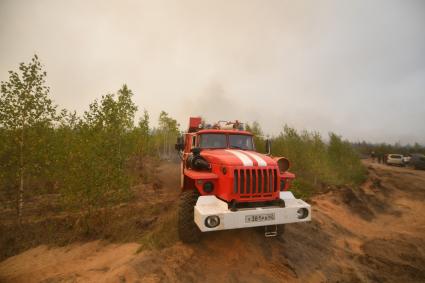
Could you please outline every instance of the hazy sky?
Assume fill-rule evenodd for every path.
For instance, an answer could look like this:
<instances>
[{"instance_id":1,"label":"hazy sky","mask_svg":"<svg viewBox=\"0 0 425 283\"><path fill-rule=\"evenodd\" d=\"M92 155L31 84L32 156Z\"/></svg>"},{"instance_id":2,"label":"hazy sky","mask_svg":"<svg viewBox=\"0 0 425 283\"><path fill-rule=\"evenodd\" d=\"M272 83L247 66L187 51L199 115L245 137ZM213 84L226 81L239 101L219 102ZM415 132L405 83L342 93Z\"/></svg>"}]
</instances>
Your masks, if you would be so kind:
<instances>
[{"instance_id":1,"label":"hazy sky","mask_svg":"<svg viewBox=\"0 0 425 283\"><path fill-rule=\"evenodd\" d=\"M161 109L167 111L186 128L189 115L202 115L210 120L237 119L250 122L257 120L269 134L277 134L285 123L300 129L318 130L323 134L333 131L353 141L360 140L395 142L425 142L425 0L376 1L313 1L229 1L57 1L10 1L0 0L0 80L7 80L7 70L16 69L19 62L28 62L34 53L38 54L47 71L52 97L59 106L83 112L93 100L108 92L116 92L124 82L134 91L134 99L140 110L146 107L155 121Z\"/></svg>"}]
</instances>

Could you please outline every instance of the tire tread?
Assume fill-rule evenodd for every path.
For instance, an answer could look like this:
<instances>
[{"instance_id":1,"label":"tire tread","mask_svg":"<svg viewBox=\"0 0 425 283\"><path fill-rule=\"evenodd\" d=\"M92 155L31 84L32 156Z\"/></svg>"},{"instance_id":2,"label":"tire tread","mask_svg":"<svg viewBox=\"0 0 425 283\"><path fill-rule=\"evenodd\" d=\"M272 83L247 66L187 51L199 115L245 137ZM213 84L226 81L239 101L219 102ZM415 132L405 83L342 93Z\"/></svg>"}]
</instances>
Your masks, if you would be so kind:
<instances>
[{"instance_id":1,"label":"tire tread","mask_svg":"<svg viewBox=\"0 0 425 283\"><path fill-rule=\"evenodd\" d=\"M195 190L186 191L182 192L179 202L178 221L178 230L179 238L185 243L194 243L199 241L202 233L199 229L194 221L194 207L199 196L199 192Z\"/></svg>"}]
</instances>

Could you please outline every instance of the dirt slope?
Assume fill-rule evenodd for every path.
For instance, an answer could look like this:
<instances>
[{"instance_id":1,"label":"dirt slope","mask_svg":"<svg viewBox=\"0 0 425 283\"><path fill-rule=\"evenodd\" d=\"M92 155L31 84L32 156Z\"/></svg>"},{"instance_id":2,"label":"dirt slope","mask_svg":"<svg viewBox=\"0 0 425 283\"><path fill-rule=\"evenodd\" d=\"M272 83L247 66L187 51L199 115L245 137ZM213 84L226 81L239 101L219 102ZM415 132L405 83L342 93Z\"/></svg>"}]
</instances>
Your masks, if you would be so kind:
<instances>
[{"instance_id":1,"label":"dirt slope","mask_svg":"<svg viewBox=\"0 0 425 283\"><path fill-rule=\"evenodd\" d=\"M313 221L309 223L288 225L282 238L265 238L259 230L245 230L229 231L207 234L201 243L194 245L187 245L177 242L163 249L137 251L140 245L135 243L125 244L110 244L99 241L56 248L40 246L0 262L0 282L7 282L284 282L425 282L425 219L422 215L425 208L425 172L368 163L370 178L360 189L344 187L316 196L310 201L313 206ZM161 170L167 173L161 195L165 199L175 198L178 194L178 167L165 165ZM167 214L177 209L175 203L166 202L169 206ZM168 216L160 214L159 219Z\"/></svg>"}]
</instances>

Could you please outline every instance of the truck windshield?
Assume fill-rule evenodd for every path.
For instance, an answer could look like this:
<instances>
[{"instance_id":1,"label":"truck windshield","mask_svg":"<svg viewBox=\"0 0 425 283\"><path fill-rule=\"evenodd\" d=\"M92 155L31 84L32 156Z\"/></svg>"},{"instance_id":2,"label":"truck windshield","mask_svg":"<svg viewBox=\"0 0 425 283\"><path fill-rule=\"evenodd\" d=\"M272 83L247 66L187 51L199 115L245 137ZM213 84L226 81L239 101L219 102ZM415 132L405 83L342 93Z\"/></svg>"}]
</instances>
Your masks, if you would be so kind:
<instances>
[{"instance_id":1,"label":"truck windshield","mask_svg":"<svg viewBox=\"0 0 425 283\"><path fill-rule=\"evenodd\" d=\"M202 134L201 136L200 134L199 147L202 148L227 148L226 134Z\"/></svg>"},{"instance_id":2,"label":"truck windshield","mask_svg":"<svg viewBox=\"0 0 425 283\"><path fill-rule=\"evenodd\" d=\"M253 142L252 140L252 136L246 135L229 134L229 146L230 148L234 148L246 150L254 150Z\"/></svg>"},{"instance_id":3,"label":"truck windshield","mask_svg":"<svg viewBox=\"0 0 425 283\"><path fill-rule=\"evenodd\" d=\"M208 148L212 149L217 148L229 148L247 150L254 150L253 140L252 136L248 135L236 134L226 134L207 133L199 135L199 148ZM227 137L228 135L228 143L227 141Z\"/></svg>"}]
</instances>

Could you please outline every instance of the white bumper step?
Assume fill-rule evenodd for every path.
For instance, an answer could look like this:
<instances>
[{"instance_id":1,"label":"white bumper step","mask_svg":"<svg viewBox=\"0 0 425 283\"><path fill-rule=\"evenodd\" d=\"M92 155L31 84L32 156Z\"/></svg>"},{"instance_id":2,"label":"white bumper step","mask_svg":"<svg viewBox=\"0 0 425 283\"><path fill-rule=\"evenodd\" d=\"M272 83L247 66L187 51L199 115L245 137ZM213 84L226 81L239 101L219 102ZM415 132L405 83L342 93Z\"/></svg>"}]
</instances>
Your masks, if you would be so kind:
<instances>
[{"instance_id":1,"label":"white bumper step","mask_svg":"<svg viewBox=\"0 0 425 283\"><path fill-rule=\"evenodd\" d=\"M194 221L202 232L251 227L283 224L299 222L311 221L311 208L309 204L300 199L296 199L291 192L280 192L280 198L285 201L285 207L263 207L248 209L242 209L235 211L228 210L228 204L214 196L200 196L194 208ZM206 226L206 221L209 216L217 216L219 219L219 223L216 227L210 228Z\"/></svg>"}]
</instances>

